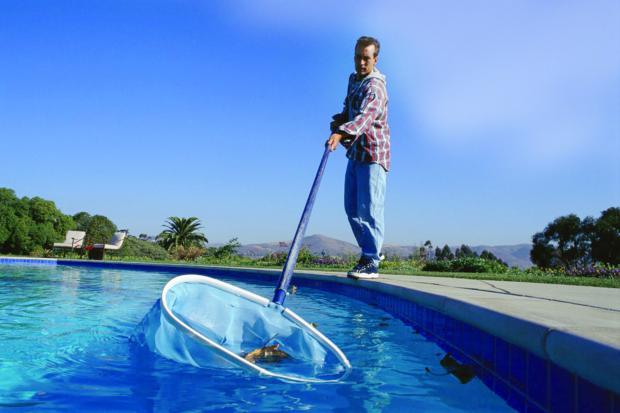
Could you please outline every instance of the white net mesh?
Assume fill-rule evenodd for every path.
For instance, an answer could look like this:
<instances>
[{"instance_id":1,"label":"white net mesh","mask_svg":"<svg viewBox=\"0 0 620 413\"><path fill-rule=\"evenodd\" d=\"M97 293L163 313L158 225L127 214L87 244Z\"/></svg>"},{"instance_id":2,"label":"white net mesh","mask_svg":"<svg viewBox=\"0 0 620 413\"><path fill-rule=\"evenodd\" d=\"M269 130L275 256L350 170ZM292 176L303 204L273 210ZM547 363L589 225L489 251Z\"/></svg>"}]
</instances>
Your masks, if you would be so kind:
<instances>
[{"instance_id":1,"label":"white net mesh","mask_svg":"<svg viewBox=\"0 0 620 413\"><path fill-rule=\"evenodd\" d=\"M139 326L137 337L140 343L147 346L153 351L167 358L199 367L241 367L258 373L296 381L331 381L340 379L349 371L350 365L343 353L328 339L289 310L269 302L264 298L211 278L199 276L181 276L171 281L164 290L161 300L156 303ZM274 345L288 356L281 357L247 360L243 357L255 350Z\"/></svg>"}]
</instances>

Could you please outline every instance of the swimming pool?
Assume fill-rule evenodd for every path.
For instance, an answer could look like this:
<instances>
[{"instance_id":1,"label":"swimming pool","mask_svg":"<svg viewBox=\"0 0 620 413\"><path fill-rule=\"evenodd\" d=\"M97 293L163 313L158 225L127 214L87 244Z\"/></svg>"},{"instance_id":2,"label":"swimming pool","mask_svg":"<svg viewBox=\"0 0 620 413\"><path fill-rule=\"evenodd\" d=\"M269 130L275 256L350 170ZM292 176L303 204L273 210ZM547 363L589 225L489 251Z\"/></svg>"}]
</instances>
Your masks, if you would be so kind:
<instances>
[{"instance_id":1,"label":"swimming pool","mask_svg":"<svg viewBox=\"0 0 620 413\"><path fill-rule=\"evenodd\" d=\"M353 372L342 384L293 384L225 370L196 368L164 359L132 344L129 337L158 297L164 284L179 271L138 271L121 268L59 266L0 266L0 377L0 407L23 407L34 410L63 411L281 411L285 410L340 411L513 411L503 399L491 391L477 378L463 385L438 364L445 354L441 347L425 338L418 330L377 307L343 295L301 284L298 293L287 298L287 305L308 321L312 321L346 353L354 368ZM273 279L262 283L258 277L244 277L242 272L219 278L269 298L273 290Z\"/></svg>"}]
</instances>

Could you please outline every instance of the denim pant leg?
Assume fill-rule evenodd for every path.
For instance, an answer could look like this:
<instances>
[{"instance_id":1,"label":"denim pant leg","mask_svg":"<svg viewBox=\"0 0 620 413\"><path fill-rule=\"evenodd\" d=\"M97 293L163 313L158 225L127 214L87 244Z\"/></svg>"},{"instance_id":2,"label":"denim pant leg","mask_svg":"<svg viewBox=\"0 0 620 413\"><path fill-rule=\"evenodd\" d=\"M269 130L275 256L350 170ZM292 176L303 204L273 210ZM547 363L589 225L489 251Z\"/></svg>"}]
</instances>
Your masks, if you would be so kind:
<instances>
[{"instance_id":1,"label":"denim pant leg","mask_svg":"<svg viewBox=\"0 0 620 413\"><path fill-rule=\"evenodd\" d=\"M345 178L344 203L345 210L354 236L360 249L363 241L363 226L361 221L358 217L357 206L357 176L356 161L349 160L346 171Z\"/></svg>"},{"instance_id":2,"label":"denim pant leg","mask_svg":"<svg viewBox=\"0 0 620 413\"><path fill-rule=\"evenodd\" d=\"M387 172L378 164L370 164L349 160L345 180L345 210L355 237L362 251L362 255L372 259L375 264L379 265L379 255L384 241L384 206Z\"/></svg>"}]
</instances>

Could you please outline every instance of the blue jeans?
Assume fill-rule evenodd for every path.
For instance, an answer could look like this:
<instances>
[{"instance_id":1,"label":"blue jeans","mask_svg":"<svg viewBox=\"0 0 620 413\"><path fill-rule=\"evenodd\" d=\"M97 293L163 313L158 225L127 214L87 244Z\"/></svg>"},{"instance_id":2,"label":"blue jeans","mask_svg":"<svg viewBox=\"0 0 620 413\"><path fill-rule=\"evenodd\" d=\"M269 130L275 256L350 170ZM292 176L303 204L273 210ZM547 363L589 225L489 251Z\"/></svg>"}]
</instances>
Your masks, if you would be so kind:
<instances>
[{"instance_id":1,"label":"blue jeans","mask_svg":"<svg viewBox=\"0 0 620 413\"><path fill-rule=\"evenodd\" d=\"M380 164L372 163L363 163L349 159L345 177L345 210L354 235L362 251L362 255L370 259L378 266L380 261L379 256L384 240L384 205L387 173Z\"/></svg>"}]
</instances>

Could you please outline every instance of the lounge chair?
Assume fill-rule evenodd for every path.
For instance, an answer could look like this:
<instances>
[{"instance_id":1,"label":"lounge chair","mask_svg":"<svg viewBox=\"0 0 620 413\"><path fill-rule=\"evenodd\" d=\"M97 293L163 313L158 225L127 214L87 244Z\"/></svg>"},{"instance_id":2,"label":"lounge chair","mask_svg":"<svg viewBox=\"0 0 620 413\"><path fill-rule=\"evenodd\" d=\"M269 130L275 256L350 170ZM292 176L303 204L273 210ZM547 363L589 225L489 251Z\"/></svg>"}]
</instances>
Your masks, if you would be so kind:
<instances>
[{"instance_id":1,"label":"lounge chair","mask_svg":"<svg viewBox=\"0 0 620 413\"><path fill-rule=\"evenodd\" d=\"M113 236L109 243L103 244L94 244L89 252L89 258L101 260L103 257L106 250L114 251L115 250L119 250L122 246L127 234L127 231L116 231Z\"/></svg>"},{"instance_id":2,"label":"lounge chair","mask_svg":"<svg viewBox=\"0 0 620 413\"><path fill-rule=\"evenodd\" d=\"M65 240L62 242L53 244L53 248L56 249L70 250L72 251L75 249L81 249L83 244L86 233L83 231L75 231L71 230L67 231Z\"/></svg>"}]
</instances>

